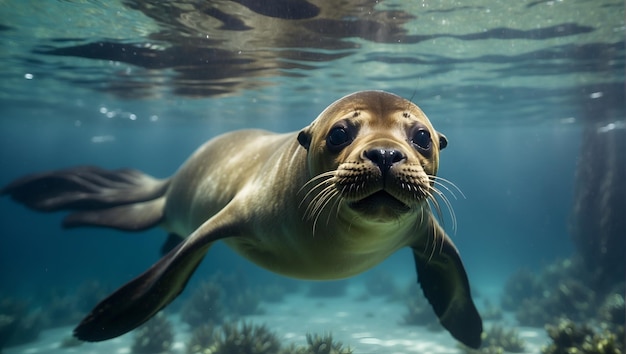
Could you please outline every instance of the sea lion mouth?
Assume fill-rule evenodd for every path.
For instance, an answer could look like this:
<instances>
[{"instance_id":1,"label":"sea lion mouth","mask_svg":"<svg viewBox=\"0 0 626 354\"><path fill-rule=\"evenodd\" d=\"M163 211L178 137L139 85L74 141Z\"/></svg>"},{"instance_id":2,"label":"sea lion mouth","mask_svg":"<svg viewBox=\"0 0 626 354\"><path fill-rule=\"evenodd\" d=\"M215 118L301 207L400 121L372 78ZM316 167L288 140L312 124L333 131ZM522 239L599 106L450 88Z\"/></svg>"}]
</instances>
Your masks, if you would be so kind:
<instances>
[{"instance_id":1,"label":"sea lion mouth","mask_svg":"<svg viewBox=\"0 0 626 354\"><path fill-rule=\"evenodd\" d=\"M387 192L383 190L380 190L362 199L349 203L349 205L352 209L365 214L369 214L378 213L382 211L390 211L394 213L404 213L409 211L410 207Z\"/></svg>"}]
</instances>

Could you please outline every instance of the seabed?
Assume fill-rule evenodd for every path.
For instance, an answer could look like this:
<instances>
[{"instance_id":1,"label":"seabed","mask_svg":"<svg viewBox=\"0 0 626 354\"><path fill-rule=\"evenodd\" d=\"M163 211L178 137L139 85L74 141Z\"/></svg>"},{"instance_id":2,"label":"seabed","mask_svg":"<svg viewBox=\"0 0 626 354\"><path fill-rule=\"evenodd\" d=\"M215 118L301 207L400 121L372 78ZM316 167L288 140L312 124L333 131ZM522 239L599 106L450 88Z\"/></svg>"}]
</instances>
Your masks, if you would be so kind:
<instances>
[{"instance_id":1,"label":"seabed","mask_svg":"<svg viewBox=\"0 0 626 354\"><path fill-rule=\"evenodd\" d=\"M247 316L240 319L250 323L260 325L264 324L280 338L284 346L294 343L300 345L306 344L306 333L332 334L334 340L342 342L345 347L349 346L355 354L411 354L415 353L452 354L462 353L455 340L445 331L433 331L423 326L402 325L402 319L407 310L406 304L399 302L391 302L379 297L359 298L365 292L361 286L350 285L345 296L329 298L312 298L303 293L288 295L282 303L262 303L264 314ZM61 327L40 332L38 341L19 346L5 348L3 354L33 354L37 353L56 354L78 353L85 354L132 354L131 348L135 335L134 331L112 340L96 343L85 343L79 346L70 348L60 348L60 343L71 335L73 327ZM550 341L544 328L519 327L514 325L515 321L506 313L505 319L498 321L518 330L519 337L527 343L524 353L541 353L541 347L547 345ZM181 321L178 315L166 315L174 327L175 339L172 348L168 353L185 354L191 331L190 327ZM484 321L486 329L496 322ZM481 304L485 293L476 302Z\"/></svg>"}]
</instances>

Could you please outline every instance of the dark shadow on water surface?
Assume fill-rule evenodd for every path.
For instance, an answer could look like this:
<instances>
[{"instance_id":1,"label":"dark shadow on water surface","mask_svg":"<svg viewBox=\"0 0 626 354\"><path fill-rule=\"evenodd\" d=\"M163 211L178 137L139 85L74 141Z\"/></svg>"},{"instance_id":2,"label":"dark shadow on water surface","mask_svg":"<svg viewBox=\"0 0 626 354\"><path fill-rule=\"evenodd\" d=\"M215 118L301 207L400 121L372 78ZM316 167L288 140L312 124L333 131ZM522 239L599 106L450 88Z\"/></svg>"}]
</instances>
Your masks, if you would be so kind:
<instances>
[{"instance_id":1,"label":"dark shadow on water surface","mask_svg":"<svg viewBox=\"0 0 626 354\"><path fill-rule=\"evenodd\" d=\"M380 10L377 1L349 1L320 4L304 1L255 2L248 0L239 0L215 2L179 2L124 1L126 8L138 11L158 24L158 30L148 34L144 40L76 38L56 38L33 49L36 54L106 60L130 64L142 70L105 77L84 78L79 84L126 98L139 98L153 95L156 86L180 96L199 97L224 95L268 85L267 77L303 77L320 66L315 63L330 62L358 53L362 41L400 45L415 44L440 38L451 38L463 41L490 40L542 40L593 32L594 28L573 23L563 23L548 27L525 30L501 27L465 34L440 33L420 35L408 34L408 21L421 21L416 16L396 7ZM474 63L511 60L519 64L542 54L530 53L531 58L485 57L469 59ZM418 64L435 67L457 59L445 58L425 59ZM525 63L526 71L536 71L534 63ZM445 11L475 10L463 6ZM545 53L549 55L559 57L559 53Z\"/></svg>"}]
</instances>

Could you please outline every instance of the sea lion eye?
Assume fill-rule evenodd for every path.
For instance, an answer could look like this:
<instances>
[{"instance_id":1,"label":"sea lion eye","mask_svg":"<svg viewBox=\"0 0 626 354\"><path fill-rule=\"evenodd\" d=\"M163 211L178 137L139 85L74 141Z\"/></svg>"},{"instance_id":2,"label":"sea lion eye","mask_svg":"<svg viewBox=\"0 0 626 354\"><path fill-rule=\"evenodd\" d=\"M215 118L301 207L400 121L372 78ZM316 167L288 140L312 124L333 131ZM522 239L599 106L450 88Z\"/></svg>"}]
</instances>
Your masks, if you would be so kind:
<instances>
[{"instance_id":1,"label":"sea lion eye","mask_svg":"<svg viewBox=\"0 0 626 354\"><path fill-rule=\"evenodd\" d=\"M327 136L326 140L327 144L327 147L331 150L337 151L344 147L350 143L352 139L348 129L342 126L338 126L331 129Z\"/></svg>"},{"instance_id":2,"label":"sea lion eye","mask_svg":"<svg viewBox=\"0 0 626 354\"><path fill-rule=\"evenodd\" d=\"M425 150L426 150L430 149L431 145L431 136L428 130L422 128L417 130L416 130L411 138L411 143L413 144L420 149Z\"/></svg>"}]
</instances>

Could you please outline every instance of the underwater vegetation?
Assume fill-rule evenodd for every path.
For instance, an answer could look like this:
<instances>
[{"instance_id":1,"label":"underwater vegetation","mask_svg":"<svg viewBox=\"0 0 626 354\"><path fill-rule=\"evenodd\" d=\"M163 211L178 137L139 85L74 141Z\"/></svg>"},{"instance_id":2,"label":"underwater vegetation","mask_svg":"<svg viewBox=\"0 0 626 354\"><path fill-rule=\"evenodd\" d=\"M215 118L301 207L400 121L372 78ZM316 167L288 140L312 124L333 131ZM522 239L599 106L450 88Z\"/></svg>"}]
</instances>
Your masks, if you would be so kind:
<instances>
[{"instance_id":1,"label":"underwater vegetation","mask_svg":"<svg viewBox=\"0 0 626 354\"><path fill-rule=\"evenodd\" d=\"M366 301L372 298L382 298L389 302L404 301L409 295L410 289L398 286L392 275L386 272L377 270L372 272L367 275L363 282L363 292L354 299L357 301Z\"/></svg>"},{"instance_id":2,"label":"underwater vegetation","mask_svg":"<svg viewBox=\"0 0 626 354\"><path fill-rule=\"evenodd\" d=\"M241 292L251 288L251 286L244 272L240 271L235 271L228 273L218 271L210 276L209 281L214 283L220 286L226 296L236 295Z\"/></svg>"},{"instance_id":3,"label":"underwater vegetation","mask_svg":"<svg viewBox=\"0 0 626 354\"><path fill-rule=\"evenodd\" d=\"M615 285L613 290L606 293L598 290L594 285L596 281L597 274L587 268L579 258L574 258L559 261L549 266L537 276L526 270L519 271L510 278L505 287L501 301L502 307L516 312L516 317L520 325L542 327L547 323L553 322L562 317L566 317L576 321L584 321L597 318L599 308L605 303L605 299L612 298L618 289L623 288L623 283Z\"/></svg>"},{"instance_id":4,"label":"underwater vegetation","mask_svg":"<svg viewBox=\"0 0 626 354\"><path fill-rule=\"evenodd\" d=\"M556 325L547 325L546 329L549 336L552 340L552 343L542 349L542 354L620 354L624 352L624 325L618 325L611 328L606 328L596 332L587 324L577 324L568 319L560 319Z\"/></svg>"},{"instance_id":5,"label":"underwater vegetation","mask_svg":"<svg viewBox=\"0 0 626 354\"><path fill-rule=\"evenodd\" d=\"M135 331L135 335L131 349L132 353L139 354L153 354L168 353L172 346L174 339L174 334L172 325L162 313L155 316Z\"/></svg>"},{"instance_id":6,"label":"underwater vegetation","mask_svg":"<svg viewBox=\"0 0 626 354\"><path fill-rule=\"evenodd\" d=\"M623 288L621 292L617 292L613 294L606 297L604 302L599 310L599 318L604 321L614 325L625 325L626 315L624 293Z\"/></svg>"},{"instance_id":7,"label":"underwater vegetation","mask_svg":"<svg viewBox=\"0 0 626 354\"><path fill-rule=\"evenodd\" d=\"M388 273L380 271L375 271L365 279L364 286L367 294L372 296L383 297L387 297L391 299L397 296L400 291L398 287L394 281L392 276Z\"/></svg>"},{"instance_id":8,"label":"underwater vegetation","mask_svg":"<svg viewBox=\"0 0 626 354\"><path fill-rule=\"evenodd\" d=\"M206 323L221 324L227 319L234 319L238 317L261 313L260 303L261 303L260 291L254 291L243 275L237 273L225 274L220 272L215 274L206 281L202 282L196 286L190 297L184 304L180 312L182 320L193 327L202 325Z\"/></svg>"},{"instance_id":9,"label":"underwater vegetation","mask_svg":"<svg viewBox=\"0 0 626 354\"><path fill-rule=\"evenodd\" d=\"M267 285L261 288L260 291L261 300L270 303L278 303L283 301L286 295L294 291L280 283L276 282Z\"/></svg>"},{"instance_id":10,"label":"underwater vegetation","mask_svg":"<svg viewBox=\"0 0 626 354\"><path fill-rule=\"evenodd\" d=\"M461 344L458 346L467 354L473 354L522 353L525 349L525 342L520 338L516 329L507 329L501 325L495 324L482 333L482 344L481 348L476 350L465 346Z\"/></svg>"},{"instance_id":11,"label":"underwater vegetation","mask_svg":"<svg viewBox=\"0 0 626 354\"><path fill-rule=\"evenodd\" d=\"M501 301L501 305L504 310L511 311L517 310L521 303L525 300L536 296L541 293L542 290L539 279L534 273L527 269L520 269L509 277L504 287L503 294Z\"/></svg>"},{"instance_id":12,"label":"underwater vegetation","mask_svg":"<svg viewBox=\"0 0 626 354\"><path fill-rule=\"evenodd\" d=\"M253 286L254 292L259 295L262 302L275 303L282 302L285 298L286 295L293 294L301 290L302 281L300 281L284 277L276 276L272 281L259 284Z\"/></svg>"},{"instance_id":13,"label":"underwater vegetation","mask_svg":"<svg viewBox=\"0 0 626 354\"><path fill-rule=\"evenodd\" d=\"M231 315L238 316L243 316L262 313L260 306L262 292L255 288L248 280L245 274L239 271L227 274L220 272L217 273L210 278L211 281L222 286L226 309Z\"/></svg>"},{"instance_id":14,"label":"underwater vegetation","mask_svg":"<svg viewBox=\"0 0 626 354\"><path fill-rule=\"evenodd\" d=\"M272 302L278 302L283 300L285 295L294 293L299 290L299 282L297 281L277 276L271 283L265 283L255 284L248 280L246 273L242 271L234 271L229 273L219 272L212 275L209 280L222 288L226 301L232 300L231 304L226 304L231 310L235 310L239 315L258 314L258 305L261 301ZM256 305L252 309L244 307L252 304Z\"/></svg>"},{"instance_id":15,"label":"underwater vegetation","mask_svg":"<svg viewBox=\"0 0 626 354\"><path fill-rule=\"evenodd\" d=\"M195 327L192 332L191 336L187 345L187 353L190 354L199 353L203 353L208 352L215 340L215 325L208 323Z\"/></svg>"},{"instance_id":16,"label":"underwater vegetation","mask_svg":"<svg viewBox=\"0 0 626 354\"><path fill-rule=\"evenodd\" d=\"M45 306L45 310L42 315L43 319L43 324L45 328L53 328L72 325L78 323L82 318L85 313L79 311L77 306L78 300L75 296L68 294L64 291L55 290L50 292Z\"/></svg>"},{"instance_id":17,"label":"underwater vegetation","mask_svg":"<svg viewBox=\"0 0 626 354\"><path fill-rule=\"evenodd\" d=\"M90 311L92 306L100 301L108 295L110 289L96 280L87 281L74 289L51 289L39 300L43 305L42 319L44 328L53 328L72 325L77 323Z\"/></svg>"},{"instance_id":18,"label":"underwater vegetation","mask_svg":"<svg viewBox=\"0 0 626 354\"><path fill-rule=\"evenodd\" d=\"M576 254L581 258L584 266L595 273L593 288L602 293L608 292L615 283L622 282L626 279L626 268L624 264L624 251L626 247L626 219L623 214L626 209L626 185L623 179L626 174L626 160L621 152L626 151L625 131L621 129L608 133L599 134L591 125L583 130L577 167L570 227L570 231ZM614 119L605 107L595 107L589 115L596 122L602 120L609 121Z\"/></svg>"},{"instance_id":19,"label":"underwater vegetation","mask_svg":"<svg viewBox=\"0 0 626 354\"><path fill-rule=\"evenodd\" d=\"M438 319L429 303L420 291L413 293L413 296L407 296L405 301L407 308L407 312L403 317L400 323L408 325L426 326L429 330L436 331L444 330L440 324Z\"/></svg>"},{"instance_id":20,"label":"underwater vegetation","mask_svg":"<svg viewBox=\"0 0 626 354\"><path fill-rule=\"evenodd\" d=\"M482 315L483 320L491 320L495 321L500 320L503 318L503 312L501 308L497 306L492 303L487 299L485 299L483 308L481 312L481 317Z\"/></svg>"},{"instance_id":21,"label":"underwater vegetation","mask_svg":"<svg viewBox=\"0 0 626 354\"><path fill-rule=\"evenodd\" d=\"M93 306L109 295L113 288L104 284L97 280L90 280L92 281L87 281L80 285L77 290L73 291L77 311L81 313L81 320L83 315L88 313L92 310Z\"/></svg>"},{"instance_id":22,"label":"underwater vegetation","mask_svg":"<svg viewBox=\"0 0 626 354\"><path fill-rule=\"evenodd\" d=\"M281 345L277 336L264 325L255 325L244 322L239 325L235 323L225 323L219 327L208 324L199 327L194 330L187 348L187 353L192 354L229 354L234 353L257 354L276 354L279 352Z\"/></svg>"},{"instance_id":23,"label":"underwater vegetation","mask_svg":"<svg viewBox=\"0 0 626 354\"><path fill-rule=\"evenodd\" d=\"M225 302L227 310L231 315L236 316L245 316L264 313L260 306L260 295L255 291L251 289L247 289L239 293L230 295L225 297Z\"/></svg>"},{"instance_id":24,"label":"underwater vegetation","mask_svg":"<svg viewBox=\"0 0 626 354\"><path fill-rule=\"evenodd\" d=\"M63 290L55 289L44 291L34 300L18 299L0 296L0 348L28 343L37 340L40 332L45 329L77 324L91 307L107 295L108 290L97 281L90 281L74 289L67 289Z\"/></svg>"},{"instance_id":25,"label":"underwater vegetation","mask_svg":"<svg viewBox=\"0 0 626 354\"><path fill-rule=\"evenodd\" d=\"M23 344L34 341L38 338L40 332L43 328L42 317L39 311L31 311L32 306L28 301L20 300L8 297L0 297L0 351L5 347Z\"/></svg>"},{"instance_id":26,"label":"underwater vegetation","mask_svg":"<svg viewBox=\"0 0 626 354\"><path fill-rule=\"evenodd\" d=\"M432 309L424 298L419 296L415 296L415 297L407 300L407 313L403 317L402 324L408 325L429 326L433 326L438 323L438 320Z\"/></svg>"},{"instance_id":27,"label":"underwater vegetation","mask_svg":"<svg viewBox=\"0 0 626 354\"><path fill-rule=\"evenodd\" d=\"M307 333L306 335L307 343L307 347L293 347L289 349L294 351L284 351L283 354L352 354L352 350L349 348L343 348L343 343L333 341L332 335L328 334L323 336Z\"/></svg>"},{"instance_id":28,"label":"underwater vegetation","mask_svg":"<svg viewBox=\"0 0 626 354\"><path fill-rule=\"evenodd\" d=\"M180 312L181 320L193 327L201 325L208 322L210 323L219 324L223 322L226 313L226 309L222 299L223 295L223 291L221 286L213 282L207 281L200 284L195 288L190 297L184 304Z\"/></svg>"},{"instance_id":29,"label":"underwater vegetation","mask_svg":"<svg viewBox=\"0 0 626 354\"><path fill-rule=\"evenodd\" d=\"M244 322L240 324L230 322L218 327L211 324L205 324L194 329L187 347L187 354L315 354L352 354L352 349L344 348L342 343L333 341L331 334L322 336L307 334L307 346L299 346L292 344L283 348L278 336L264 325L256 325Z\"/></svg>"},{"instance_id":30,"label":"underwater vegetation","mask_svg":"<svg viewBox=\"0 0 626 354\"><path fill-rule=\"evenodd\" d=\"M347 280L336 280L332 281L319 281L311 282L306 296L313 297L340 297L345 295L346 293L348 282Z\"/></svg>"},{"instance_id":31,"label":"underwater vegetation","mask_svg":"<svg viewBox=\"0 0 626 354\"><path fill-rule=\"evenodd\" d=\"M251 315L261 313L260 304L261 300L260 291L256 291L250 283L244 273L239 271L228 273L218 272L211 276L209 281L221 287L222 291L222 302L226 313L231 317Z\"/></svg>"},{"instance_id":32,"label":"underwater vegetation","mask_svg":"<svg viewBox=\"0 0 626 354\"><path fill-rule=\"evenodd\" d=\"M545 326L552 343L542 349L542 354L615 354L624 352L624 324L626 313L624 302L625 285L623 279L610 285L602 277L602 273L588 266L580 257L574 257L551 264L537 276L527 271L521 271L511 277L505 289L502 300L502 306L516 311L516 318L521 325L538 326Z\"/></svg>"},{"instance_id":33,"label":"underwater vegetation","mask_svg":"<svg viewBox=\"0 0 626 354\"><path fill-rule=\"evenodd\" d=\"M221 326L221 330L216 334L216 350L212 353L221 354L228 354L236 352L241 352L253 354L268 354L277 353L280 348L280 342L275 333L272 332L264 325L257 326L243 322L240 327L236 324L226 323Z\"/></svg>"}]
</instances>

